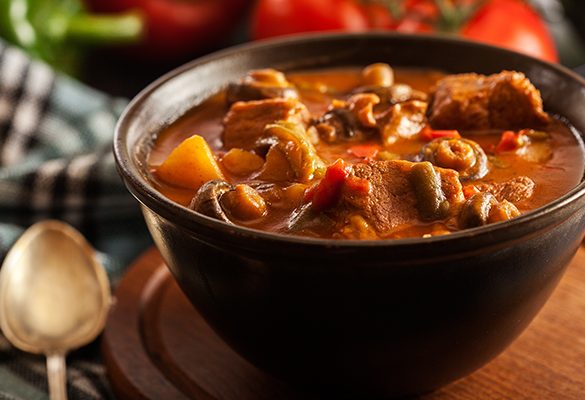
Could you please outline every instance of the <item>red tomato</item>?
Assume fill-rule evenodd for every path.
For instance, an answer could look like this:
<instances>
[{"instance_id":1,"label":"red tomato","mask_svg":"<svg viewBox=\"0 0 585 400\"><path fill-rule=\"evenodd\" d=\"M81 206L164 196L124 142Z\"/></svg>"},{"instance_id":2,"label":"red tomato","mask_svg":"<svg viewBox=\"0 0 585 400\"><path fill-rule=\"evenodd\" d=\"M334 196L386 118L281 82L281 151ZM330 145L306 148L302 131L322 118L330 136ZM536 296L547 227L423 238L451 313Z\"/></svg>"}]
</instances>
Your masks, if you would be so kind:
<instances>
[{"instance_id":1,"label":"red tomato","mask_svg":"<svg viewBox=\"0 0 585 400\"><path fill-rule=\"evenodd\" d=\"M486 5L482 6L478 12L468 21L461 31L462 35L467 38L504 47L531 55L552 62L558 61L555 45L545 24L540 17L530 6L519 0L490 0Z\"/></svg>"},{"instance_id":2,"label":"red tomato","mask_svg":"<svg viewBox=\"0 0 585 400\"><path fill-rule=\"evenodd\" d=\"M383 3L364 0L258 0L252 20L252 39L258 39L301 32L338 30L349 31L362 31L370 29L387 29L410 33L431 32L439 30L458 33L467 38L508 48L550 61L558 61L554 43L545 24L534 10L522 0L487 0L470 19L468 14L474 4L480 4L480 0L454 0L450 2L443 1L443 7L437 7L438 0L405 0L395 3L398 11L394 20L388 10L383 7Z\"/></svg>"},{"instance_id":3,"label":"red tomato","mask_svg":"<svg viewBox=\"0 0 585 400\"><path fill-rule=\"evenodd\" d=\"M416 18L404 18L396 25L395 29L400 32L407 33L429 33L434 31L434 30L432 25L420 19Z\"/></svg>"},{"instance_id":4,"label":"red tomato","mask_svg":"<svg viewBox=\"0 0 585 400\"><path fill-rule=\"evenodd\" d=\"M210 47L224 38L233 28L235 23L240 19L249 0L202 0L196 1L174 0L85 0L92 10L100 12L119 12L129 10L139 10L145 19L147 27L145 40L136 50L136 54L142 57L152 59L173 59L180 58Z\"/></svg>"},{"instance_id":5,"label":"red tomato","mask_svg":"<svg viewBox=\"0 0 585 400\"><path fill-rule=\"evenodd\" d=\"M434 0L404 0L404 11L409 15L416 15L420 19L425 19L430 20L438 17L439 11Z\"/></svg>"},{"instance_id":6,"label":"red tomato","mask_svg":"<svg viewBox=\"0 0 585 400\"><path fill-rule=\"evenodd\" d=\"M251 24L251 33L253 40L302 32L343 30L344 31L364 31L369 28L368 17L364 9L355 0L259 0L254 11Z\"/></svg>"},{"instance_id":7,"label":"red tomato","mask_svg":"<svg viewBox=\"0 0 585 400\"><path fill-rule=\"evenodd\" d=\"M363 8L368 20L368 24L370 29L393 29L395 25L395 22L387 7L380 3L371 2L373 3L364 3Z\"/></svg>"}]
</instances>

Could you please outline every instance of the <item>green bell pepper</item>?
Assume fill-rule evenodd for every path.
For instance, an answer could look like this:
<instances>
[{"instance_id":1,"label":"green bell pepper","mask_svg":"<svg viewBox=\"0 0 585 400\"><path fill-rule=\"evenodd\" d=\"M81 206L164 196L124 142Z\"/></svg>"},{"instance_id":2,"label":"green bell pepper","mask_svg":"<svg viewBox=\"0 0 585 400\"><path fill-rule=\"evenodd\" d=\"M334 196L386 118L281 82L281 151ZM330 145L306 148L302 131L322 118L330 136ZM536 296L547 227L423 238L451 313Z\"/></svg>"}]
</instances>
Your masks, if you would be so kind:
<instances>
[{"instance_id":1,"label":"green bell pepper","mask_svg":"<svg viewBox=\"0 0 585 400\"><path fill-rule=\"evenodd\" d=\"M144 23L141 15L135 12L130 12L119 14L89 14L80 0L0 0L0 36L12 43L22 48L32 56L43 60L57 69L66 73L73 75L77 74L85 49L90 45L123 44L136 42L141 39L144 29Z\"/></svg>"}]
</instances>

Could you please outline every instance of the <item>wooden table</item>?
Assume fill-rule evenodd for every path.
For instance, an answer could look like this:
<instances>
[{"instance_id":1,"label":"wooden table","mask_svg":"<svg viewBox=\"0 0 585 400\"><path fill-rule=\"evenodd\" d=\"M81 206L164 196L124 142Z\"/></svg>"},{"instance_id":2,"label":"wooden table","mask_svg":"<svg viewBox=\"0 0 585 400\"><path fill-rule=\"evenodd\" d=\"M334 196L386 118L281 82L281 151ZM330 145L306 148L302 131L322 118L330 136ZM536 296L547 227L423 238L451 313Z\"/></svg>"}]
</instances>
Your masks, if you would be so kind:
<instances>
[{"instance_id":1,"label":"wooden table","mask_svg":"<svg viewBox=\"0 0 585 400\"><path fill-rule=\"evenodd\" d=\"M110 315L103 338L103 355L114 391L122 399L184 399L188 398L216 400L306 399L314 397L296 390L259 371L234 353L211 330L181 292L165 267L157 250L151 249L135 262L119 286L117 293L117 303ZM526 331L502 354L479 371L433 393L420 397L425 400L450 399L585 399L585 248L581 248L577 254L551 299Z\"/></svg>"}]
</instances>

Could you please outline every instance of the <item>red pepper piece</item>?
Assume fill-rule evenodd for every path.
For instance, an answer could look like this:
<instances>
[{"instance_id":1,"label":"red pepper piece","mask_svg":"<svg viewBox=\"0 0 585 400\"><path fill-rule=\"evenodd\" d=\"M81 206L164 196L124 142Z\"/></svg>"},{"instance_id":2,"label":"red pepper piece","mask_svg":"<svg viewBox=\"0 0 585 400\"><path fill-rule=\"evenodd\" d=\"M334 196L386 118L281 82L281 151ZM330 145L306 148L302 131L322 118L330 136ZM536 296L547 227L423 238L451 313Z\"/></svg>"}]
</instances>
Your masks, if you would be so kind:
<instances>
[{"instance_id":1,"label":"red pepper piece","mask_svg":"<svg viewBox=\"0 0 585 400\"><path fill-rule=\"evenodd\" d=\"M480 190L474 185L470 184L463 187L463 193L465 198L468 199L474 195L480 193Z\"/></svg>"},{"instance_id":2,"label":"red pepper piece","mask_svg":"<svg viewBox=\"0 0 585 400\"><path fill-rule=\"evenodd\" d=\"M521 147L525 144L523 139L524 134L520 132L517 133L512 131L504 131L498 144L495 149L497 153L509 151L513 151Z\"/></svg>"},{"instance_id":3,"label":"red pepper piece","mask_svg":"<svg viewBox=\"0 0 585 400\"><path fill-rule=\"evenodd\" d=\"M366 158L375 158L378 153L380 149L380 145L370 145L366 144L364 145L356 145L349 148L348 151L351 155L352 154L357 157Z\"/></svg>"},{"instance_id":4,"label":"red pepper piece","mask_svg":"<svg viewBox=\"0 0 585 400\"><path fill-rule=\"evenodd\" d=\"M345 163L342 159L339 159L327 168L324 178L317 184L310 189L305 196L305 201L312 201L312 206L315 210L320 211L331 207L335 205L339 199L344 183L350 172L350 166Z\"/></svg>"},{"instance_id":5,"label":"red pepper piece","mask_svg":"<svg viewBox=\"0 0 585 400\"><path fill-rule=\"evenodd\" d=\"M431 141L435 139L442 138L451 138L458 139L462 137L457 130L432 130L429 126L425 126L419 134L420 139L424 141Z\"/></svg>"}]
</instances>

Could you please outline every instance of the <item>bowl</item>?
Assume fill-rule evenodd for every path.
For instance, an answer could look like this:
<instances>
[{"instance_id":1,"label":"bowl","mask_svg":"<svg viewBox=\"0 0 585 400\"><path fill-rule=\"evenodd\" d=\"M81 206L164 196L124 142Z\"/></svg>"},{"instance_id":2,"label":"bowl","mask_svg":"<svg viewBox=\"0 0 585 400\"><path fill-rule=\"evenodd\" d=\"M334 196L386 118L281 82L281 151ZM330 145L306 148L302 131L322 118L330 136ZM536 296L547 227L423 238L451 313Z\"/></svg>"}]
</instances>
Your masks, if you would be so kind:
<instances>
[{"instance_id":1,"label":"bowl","mask_svg":"<svg viewBox=\"0 0 585 400\"><path fill-rule=\"evenodd\" d=\"M118 123L115 140L115 155L119 171L128 188L139 201L152 237L179 285L207 322L232 348L256 366L291 383L349 396L389 397L430 391L473 372L500 353L525 329L553 291L585 234L585 186L583 182L556 201L512 220L437 237L380 241L325 240L276 234L229 225L198 214L167 199L147 182L146 154L157 133L189 109L253 68L273 67L287 71L386 62L393 66L433 68L455 73L471 71L488 74L505 69L522 70L541 91L547 111L565 116L579 132L585 132L585 81L566 69L506 50L451 38L372 33L307 36L245 45L207 56L174 70L150 85L131 102Z\"/></svg>"}]
</instances>

